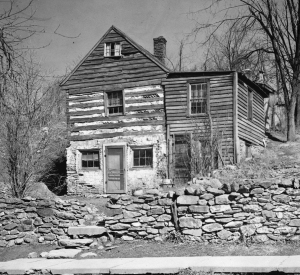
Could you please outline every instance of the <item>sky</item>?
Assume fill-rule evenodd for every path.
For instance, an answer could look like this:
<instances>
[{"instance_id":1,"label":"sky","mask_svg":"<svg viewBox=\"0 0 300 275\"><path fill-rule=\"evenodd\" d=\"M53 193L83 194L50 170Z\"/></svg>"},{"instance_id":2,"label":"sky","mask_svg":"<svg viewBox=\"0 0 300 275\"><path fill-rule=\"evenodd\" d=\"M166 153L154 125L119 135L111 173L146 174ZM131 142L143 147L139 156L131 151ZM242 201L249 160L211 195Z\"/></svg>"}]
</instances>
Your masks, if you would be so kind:
<instances>
[{"instance_id":1,"label":"sky","mask_svg":"<svg viewBox=\"0 0 300 275\"><path fill-rule=\"evenodd\" d=\"M80 60L97 42L109 28L112 24L117 27L142 46L149 51L153 53L153 38L163 35L167 40L167 54L174 57L178 51L179 41L186 34L195 26L195 22L191 19L190 12L200 10L204 5L206 0L50 0L35 0L32 5L32 9L36 11L34 16L42 20L38 23L44 26L45 33L34 36L27 42L29 46L37 48L37 56L43 68L56 76L63 75L67 69L73 68ZM205 19L206 14L201 14L201 20Z\"/></svg>"}]
</instances>

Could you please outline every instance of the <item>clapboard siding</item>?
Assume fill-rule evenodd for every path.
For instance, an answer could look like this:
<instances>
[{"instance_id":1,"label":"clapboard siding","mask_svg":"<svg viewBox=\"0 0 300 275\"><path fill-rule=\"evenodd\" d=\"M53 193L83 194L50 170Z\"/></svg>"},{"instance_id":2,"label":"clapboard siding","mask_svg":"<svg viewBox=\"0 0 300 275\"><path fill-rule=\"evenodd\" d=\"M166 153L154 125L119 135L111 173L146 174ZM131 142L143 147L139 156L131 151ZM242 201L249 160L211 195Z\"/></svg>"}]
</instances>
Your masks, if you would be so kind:
<instances>
[{"instance_id":1,"label":"clapboard siding","mask_svg":"<svg viewBox=\"0 0 300 275\"><path fill-rule=\"evenodd\" d=\"M158 81L166 77L166 73L158 66L147 57L124 38L113 30L112 30L69 78L67 82L63 85L65 89L82 89L82 92L89 92L83 89L94 87L101 90L103 86L126 83L131 82L144 81L156 79ZM118 42L122 43L122 57L104 57L104 42Z\"/></svg>"},{"instance_id":2,"label":"clapboard siding","mask_svg":"<svg viewBox=\"0 0 300 275\"><path fill-rule=\"evenodd\" d=\"M252 88L253 94L253 118L251 122L248 118L248 89L240 79L238 86L238 131L239 137L256 145L263 145L263 139L265 135L264 110L264 100L262 96L253 89Z\"/></svg>"},{"instance_id":3,"label":"clapboard siding","mask_svg":"<svg viewBox=\"0 0 300 275\"><path fill-rule=\"evenodd\" d=\"M203 120L206 118L199 116L187 116L187 85L188 81L200 80L204 78L209 79L210 85L210 109L214 130L215 130L222 134L223 138L222 143L222 151L225 156L225 163L231 163L233 159L233 141L232 143L233 135L233 79L232 74L227 74L229 75L201 77L193 77L167 78L163 82L165 94L166 123L169 127L169 131L170 135L193 132L197 129L203 129Z\"/></svg>"}]
</instances>

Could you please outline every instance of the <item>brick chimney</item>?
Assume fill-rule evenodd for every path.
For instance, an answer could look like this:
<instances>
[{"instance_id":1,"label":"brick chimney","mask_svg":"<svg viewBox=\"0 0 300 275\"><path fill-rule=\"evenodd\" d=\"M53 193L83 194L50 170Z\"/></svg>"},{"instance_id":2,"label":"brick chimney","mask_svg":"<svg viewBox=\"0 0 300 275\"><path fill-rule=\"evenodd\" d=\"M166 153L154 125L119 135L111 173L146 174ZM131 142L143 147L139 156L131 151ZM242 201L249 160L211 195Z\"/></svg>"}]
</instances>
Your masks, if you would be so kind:
<instances>
[{"instance_id":1,"label":"brick chimney","mask_svg":"<svg viewBox=\"0 0 300 275\"><path fill-rule=\"evenodd\" d=\"M165 64L166 50L166 44L167 40L162 36L160 36L158 37L153 39L154 43L154 56L158 58L161 62L161 63Z\"/></svg>"}]
</instances>

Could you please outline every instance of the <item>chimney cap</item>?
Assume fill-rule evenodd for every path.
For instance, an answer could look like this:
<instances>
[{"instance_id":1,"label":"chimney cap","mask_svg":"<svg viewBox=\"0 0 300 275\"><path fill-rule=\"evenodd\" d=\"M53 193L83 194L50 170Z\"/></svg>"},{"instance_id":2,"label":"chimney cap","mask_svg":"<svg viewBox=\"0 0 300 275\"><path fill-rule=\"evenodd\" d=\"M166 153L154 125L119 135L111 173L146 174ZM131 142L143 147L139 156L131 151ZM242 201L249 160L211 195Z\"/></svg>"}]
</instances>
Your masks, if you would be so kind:
<instances>
[{"instance_id":1,"label":"chimney cap","mask_svg":"<svg viewBox=\"0 0 300 275\"><path fill-rule=\"evenodd\" d=\"M160 40L166 43L168 41L162 36L160 36L156 38L153 38L154 41L159 41Z\"/></svg>"}]
</instances>

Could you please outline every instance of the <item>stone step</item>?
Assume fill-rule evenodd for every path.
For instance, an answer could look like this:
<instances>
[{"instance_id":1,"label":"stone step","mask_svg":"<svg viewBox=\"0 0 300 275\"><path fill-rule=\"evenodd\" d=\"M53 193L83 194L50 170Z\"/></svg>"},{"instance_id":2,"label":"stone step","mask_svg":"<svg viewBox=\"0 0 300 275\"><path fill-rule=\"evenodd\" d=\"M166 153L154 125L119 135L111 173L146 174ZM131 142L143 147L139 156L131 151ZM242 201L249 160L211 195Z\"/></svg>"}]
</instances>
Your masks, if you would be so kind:
<instances>
[{"instance_id":1,"label":"stone step","mask_svg":"<svg viewBox=\"0 0 300 275\"><path fill-rule=\"evenodd\" d=\"M87 246L91 244L93 241L93 239L60 239L58 243L59 243L59 245L66 247L73 247L71 248L78 247Z\"/></svg>"},{"instance_id":2,"label":"stone step","mask_svg":"<svg viewBox=\"0 0 300 275\"><path fill-rule=\"evenodd\" d=\"M73 227L69 227L68 230L68 234L71 235L76 236L80 235L89 236L98 236L107 233L107 229L105 227L95 226L75 226Z\"/></svg>"}]
</instances>

